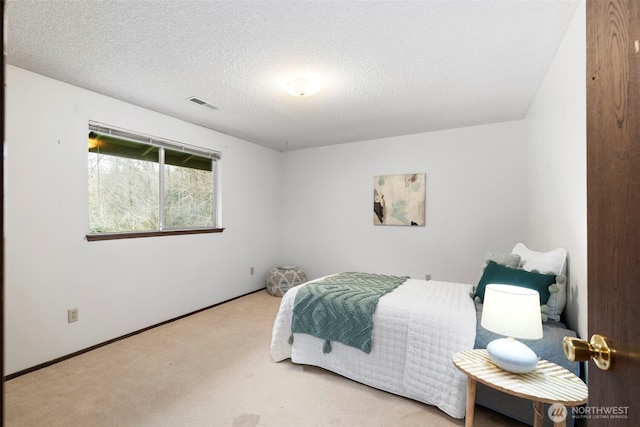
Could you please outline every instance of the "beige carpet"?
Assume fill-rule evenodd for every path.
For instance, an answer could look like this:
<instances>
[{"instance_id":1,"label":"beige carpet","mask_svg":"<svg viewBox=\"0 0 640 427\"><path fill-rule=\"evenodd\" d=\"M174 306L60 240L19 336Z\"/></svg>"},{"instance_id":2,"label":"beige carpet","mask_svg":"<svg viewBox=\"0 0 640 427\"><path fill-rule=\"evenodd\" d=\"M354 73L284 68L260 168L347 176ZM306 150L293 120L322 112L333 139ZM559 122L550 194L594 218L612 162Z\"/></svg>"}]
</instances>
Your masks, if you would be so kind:
<instances>
[{"instance_id":1,"label":"beige carpet","mask_svg":"<svg viewBox=\"0 0 640 427\"><path fill-rule=\"evenodd\" d=\"M234 426L463 426L465 421L451 418L436 408L371 388L318 368L296 365L288 361L274 363L270 357L270 336L273 322L281 299L261 291L114 343L40 370L15 378L5 383L5 426ZM507 426L522 425L476 405L476 426Z\"/></svg>"}]
</instances>

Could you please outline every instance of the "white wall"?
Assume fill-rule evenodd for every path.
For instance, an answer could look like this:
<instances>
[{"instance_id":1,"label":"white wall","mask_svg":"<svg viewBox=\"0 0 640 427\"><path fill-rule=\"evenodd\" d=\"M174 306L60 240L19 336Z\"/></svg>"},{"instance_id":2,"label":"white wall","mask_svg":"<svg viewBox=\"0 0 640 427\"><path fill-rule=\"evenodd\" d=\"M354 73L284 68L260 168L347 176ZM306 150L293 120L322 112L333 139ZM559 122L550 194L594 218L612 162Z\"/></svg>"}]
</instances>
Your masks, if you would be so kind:
<instances>
[{"instance_id":1,"label":"white wall","mask_svg":"<svg viewBox=\"0 0 640 427\"><path fill-rule=\"evenodd\" d=\"M283 178L283 258L285 262L303 267L310 278L343 271L361 271L407 275L421 279L429 272L437 280L475 283L479 278L486 249L509 251L524 235L525 213L524 176L522 172L525 167L523 121L504 123L419 134L288 152L284 153ZM414 173L426 173L426 227L373 226L373 184L375 175Z\"/></svg>"},{"instance_id":2,"label":"white wall","mask_svg":"<svg viewBox=\"0 0 640 427\"><path fill-rule=\"evenodd\" d=\"M586 14L584 2L580 2L578 8L525 120L527 138L527 174L526 178L527 206L527 243L541 251L563 246L568 252L569 282L570 288L567 310L567 323L583 337L587 337L587 251L586 170Z\"/></svg>"},{"instance_id":3,"label":"white wall","mask_svg":"<svg viewBox=\"0 0 640 427\"><path fill-rule=\"evenodd\" d=\"M6 68L5 259L5 375L27 368L183 314L264 287L264 276L269 267L283 263L300 265L311 278L340 271L357 270L422 277L428 272L437 280L476 283L486 249L509 251L518 240L539 251L564 246L570 254L570 294L568 312L570 325L586 337L586 165L585 8L582 2L526 120L281 153L12 67ZM86 144L88 119L222 151L223 233L97 242L85 241L88 226ZM372 192L374 175L425 172L427 176L426 227L373 226L372 220ZM79 307L80 322L66 324L66 309ZM257 270L255 276L248 275L251 265Z\"/></svg>"},{"instance_id":4,"label":"white wall","mask_svg":"<svg viewBox=\"0 0 640 427\"><path fill-rule=\"evenodd\" d=\"M271 266L280 264L280 205L273 195L281 186L281 153L7 65L6 84L5 244L6 277L5 282L5 375L13 373L157 323L264 287L265 274ZM88 230L87 125L90 119L124 128L222 151L222 181L223 233L90 242L84 238ZM67 324L67 308L79 308L79 323ZM255 267L256 275L250 276L250 266Z\"/></svg>"},{"instance_id":5,"label":"white wall","mask_svg":"<svg viewBox=\"0 0 640 427\"><path fill-rule=\"evenodd\" d=\"M311 278L340 271L357 270L394 274L407 274L418 279L431 272L433 279L474 283L478 280L481 262L487 249L509 251L517 241L525 242L530 248L541 251L564 247L569 253L569 297L566 321L582 336L586 335L587 316L586 223L586 119L585 56L586 42L585 7L582 1L525 120L288 152L284 153L283 180L283 260L303 267ZM427 226L418 228L374 226L372 222L372 190L374 175L427 172Z\"/></svg>"}]
</instances>

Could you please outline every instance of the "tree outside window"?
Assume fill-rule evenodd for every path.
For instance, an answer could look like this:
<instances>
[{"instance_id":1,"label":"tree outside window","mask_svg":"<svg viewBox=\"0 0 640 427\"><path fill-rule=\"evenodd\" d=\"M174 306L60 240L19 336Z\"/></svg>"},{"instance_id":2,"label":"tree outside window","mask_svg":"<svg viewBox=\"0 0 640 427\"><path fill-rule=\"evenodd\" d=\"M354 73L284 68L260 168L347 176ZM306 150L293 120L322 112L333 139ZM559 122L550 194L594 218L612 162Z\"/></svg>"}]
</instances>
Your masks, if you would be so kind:
<instances>
[{"instance_id":1,"label":"tree outside window","mask_svg":"<svg viewBox=\"0 0 640 427\"><path fill-rule=\"evenodd\" d=\"M141 232L189 229L216 228L216 163L220 157L219 153L182 146L176 143L90 124L88 156L89 196L89 234Z\"/></svg>"}]
</instances>

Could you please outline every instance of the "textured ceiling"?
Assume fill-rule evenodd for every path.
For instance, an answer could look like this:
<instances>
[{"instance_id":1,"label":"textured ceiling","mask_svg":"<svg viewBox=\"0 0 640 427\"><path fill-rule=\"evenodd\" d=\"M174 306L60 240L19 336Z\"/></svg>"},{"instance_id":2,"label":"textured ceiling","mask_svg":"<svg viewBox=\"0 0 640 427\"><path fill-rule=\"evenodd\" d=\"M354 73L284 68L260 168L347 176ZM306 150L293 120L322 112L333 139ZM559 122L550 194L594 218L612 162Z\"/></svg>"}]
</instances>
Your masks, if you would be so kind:
<instances>
[{"instance_id":1,"label":"textured ceiling","mask_svg":"<svg viewBox=\"0 0 640 427\"><path fill-rule=\"evenodd\" d=\"M6 60L9 64L269 147L286 150L372 139L524 118L576 8L578 0L356 1L162 1L44 1L18 0L4 3L7 22ZM281 77L305 70L323 75L324 88L312 97L292 97L278 85ZM216 110L199 106L186 99L194 95L220 108Z\"/></svg>"}]
</instances>

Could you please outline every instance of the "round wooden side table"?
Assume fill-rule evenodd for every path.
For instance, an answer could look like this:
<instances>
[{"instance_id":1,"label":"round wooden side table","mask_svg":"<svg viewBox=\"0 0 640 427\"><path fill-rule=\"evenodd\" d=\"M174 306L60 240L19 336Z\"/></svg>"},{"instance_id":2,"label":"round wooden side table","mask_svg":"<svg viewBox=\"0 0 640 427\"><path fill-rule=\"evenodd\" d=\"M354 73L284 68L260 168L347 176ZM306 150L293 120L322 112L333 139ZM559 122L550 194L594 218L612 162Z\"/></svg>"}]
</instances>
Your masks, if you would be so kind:
<instances>
[{"instance_id":1,"label":"round wooden side table","mask_svg":"<svg viewBox=\"0 0 640 427\"><path fill-rule=\"evenodd\" d=\"M452 360L454 365L468 377L467 397L465 426L469 427L473 425L476 385L476 381L508 394L528 399L533 401L535 410L534 427L542 427L544 403L553 404L558 404L559 412L553 414L554 426L564 426L568 412L561 413L563 406L576 406L585 403L588 397L588 389L585 383L573 373L558 365L545 360L539 361L534 371L524 374L516 374L505 371L494 364L485 349L476 349L461 352L454 354Z\"/></svg>"}]
</instances>

